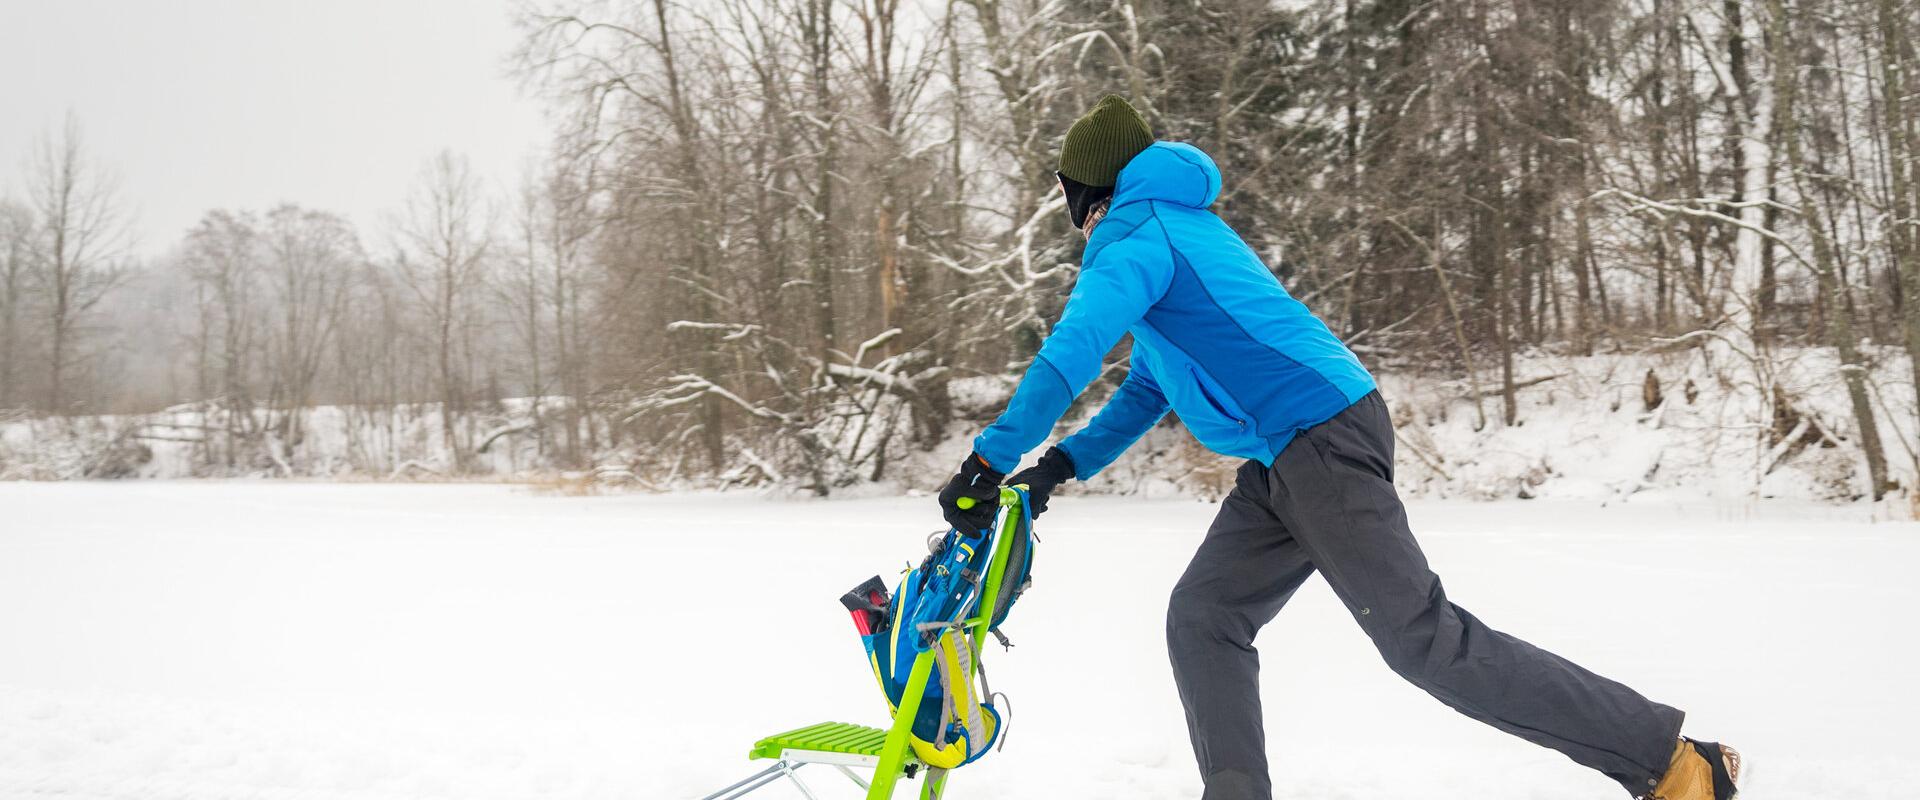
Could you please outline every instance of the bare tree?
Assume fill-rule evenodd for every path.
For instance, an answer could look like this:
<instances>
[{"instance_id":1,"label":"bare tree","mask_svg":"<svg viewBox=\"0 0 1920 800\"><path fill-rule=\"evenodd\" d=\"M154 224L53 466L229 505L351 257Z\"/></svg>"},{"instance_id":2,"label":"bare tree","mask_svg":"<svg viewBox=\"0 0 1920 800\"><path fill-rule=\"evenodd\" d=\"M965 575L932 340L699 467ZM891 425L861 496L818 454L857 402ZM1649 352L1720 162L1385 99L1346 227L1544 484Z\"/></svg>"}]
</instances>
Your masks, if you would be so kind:
<instances>
[{"instance_id":1,"label":"bare tree","mask_svg":"<svg viewBox=\"0 0 1920 800\"><path fill-rule=\"evenodd\" d=\"M544 224L550 215L550 199L538 173L530 171L523 175L514 206L517 247L510 261L495 280L495 294L510 310L509 318L525 361L528 394L531 398L530 416L540 419L549 385L545 355L549 320L547 312L551 304L548 294L552 286L546 275L548 268L546 249L543 245ZM539 427L537 439L542 455L546 451L548 441L544 427Z\"/></svg>"},{"instance_id":2,"label":"bare tree","mask_svg":"<svg viewBox=\"0 0 1920 800\"><path fill-rule=\"evenodd\" d=\"M33 214L25 207L6 200L0 200L0 410L15 408L24 401L22 360L26 354L24 338L26 331L21 322L27 311L26 303L34 230Z\"/></svg>"},{"instance_id":3,"label":"bare tree","mask_svg":"<svg viewBox=\"0 0 1920 800\"><path fill-rule=\"evenodd\" d=\"M40 223L33 262L36 284L45 304L48 363L45 409L55 414L72 411L69 382L82 354L86 315L124 278L127 235L114 180L87 157L78 120L69 115L59 136L45 136L29 168L28 191Z\"/></svg>"},{"instance_id":4,"label":"bare tree","mask_svg":"<svg viewBox=\"0 0 1920 800\"><path fill-rule=\"evenodd\" d=\"M341 319L352 286L366 260L354 232L343 217L284 204L267 213L261 231L267 293L272 302L272 324L268 330L266 356L272 378L268 388L270 405L283 410L276 430L283 443L295 445L301 434L299 411L314 402L314 385Z\"/></svg>"},{"instance_id":5,"label":"bare tree","mask_svg":"<svg viewBox=\"0 0 1920 800\"><path fill-rule=\"evenodd\" d=\"M590 208L590 193L579 182L565 160L524 173L514 207L515 245L512 257L495 278L495 295L503 302L521 356L540 455L556 457L563 465L576 466L581 457L586 396L586 365L590 348L582 309L590 302L593 283L586 251L599 220ZM558 396L557 407L549 407L549 400ZM558 424L547 425L549 416Z\"/></svg>"},{"instance_id":6,"label":"bare tree","mask_svg":"<svg viewBox=\"0 0 1920 800\"><path fill-rule=\"evenodd\" d=\"M596 428L589 409L589 378L592 368L593 347L585 311L599 289L587 251L602 219L591 207L592 191L575 172L562 163L545 182L540 235L535 239L542 244L546 263L556 379L565 399L563 465L578 466L583 456L583 446L591 448Z\"/></svg>"},{"instance_id":7,"label":"bare tree","mask_svg":"<svg viewBox=\"0 0 1920 800\"><path fill-rule=\"evenodd\" d=\"M188 333L194 349L200 397L223 418L218 428L222 435L207 439L210 459L231 469L238 464L242 446L250 446L258 427L252 369L256 351L261 312L255 299L262 257L255 220L248 215L224 211L209 212L189 235L181 261L194 288L197 323ZM214 430L215 421L208 420L209 434Z\"/></svg>"},{"instance_id":8,"label":"bare tree","mask_svg":"<svg viewBox=\"0 0 1920 800\"><path fill-rule=\"evenodd\" d=\"M1916 131L1920 101L1920 77L1913 73L1919 65L1910 36L1914 14L1895 0L1876 0L1873 24L1866 29L1878 28L1878 41L1865 42L1868 46L1879 45L1882 119L1878 120L1886 152L1886 191L1889 220L1887 243L1889 259L1898 278L1904 337L1910 369L1920 376L1920 218L1920 131ZM1916 381L1916 391L1920 393L1920 381Z\"/></svg>"},{"instance_id":9,"label":"bare tree","mask_svg":"<svg viewBox=\"0 0 1920 800\"><path fill-rule=\"evenodd\" d=\"M479 287L491 245L491 220L481 188L466 159L444 151L432 159L425 168L398 229L405 248L400 260L400 272L429 323L433 345L437 395L440 401L443 440L456 471L466 469L470 446L456 421L465 409L473 376L464 362L475 314L474 292Z\"/></svg>"},{"instance_id":10,"label":"bare tree","mask_svg":"<svg viewBox=\"0 0 1920 800\"><path fill-rule=\"evenodd\" d=\"M1811 126L1794 125L1784 139L1785 163L1792 177L1791 184L1799 200L1798 211L1812 246L1812 267L1827 317L1826 333L1839 358L1842 377L1858 429L1861 452L1868 468L1869 494L1877 501L1888 489L1884 450L1868 391L1865 361L1859 350L1851 285L1841 271L1840 256L1830 228L1833 211L1829 205L1836 179L1823 164L1808 156L1802 140ZM1784 0L1767 0L1768 32L1775 66L1773 90L1776 115L1791 122L1801 119L1803 102L1810 99L1803 93L1804 67L1812 65L1804 53L1817 51L1803 37L1807 8L1801 3L1790 12Z\"/></svg>"}]
</instances>

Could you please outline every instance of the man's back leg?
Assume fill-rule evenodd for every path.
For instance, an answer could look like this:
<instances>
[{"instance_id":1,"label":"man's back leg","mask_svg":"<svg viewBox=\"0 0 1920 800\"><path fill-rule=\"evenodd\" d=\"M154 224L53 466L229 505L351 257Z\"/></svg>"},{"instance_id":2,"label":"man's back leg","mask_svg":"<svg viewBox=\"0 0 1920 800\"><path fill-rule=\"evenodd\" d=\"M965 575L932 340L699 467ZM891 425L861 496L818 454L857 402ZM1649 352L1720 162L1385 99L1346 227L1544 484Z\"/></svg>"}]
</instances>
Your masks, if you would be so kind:
<instances>
[{"instance_id":1,"label":"man's back leg","mask_svg":"<svg viewBox=\"0 0 1920 800\"><path fill-rule=\"evenodd\" d=\"M1490 627L1450 601L1413 535L1392 484L1392 430L1384 405L1375 393L1328 422L1302 433L1274 464L1271 504L1395 672L1466 715L1557 751L1620 782L1632 794L1646 793L1664 772L1681 724L1681 713L1547 651Z\"/></svg>"}]
</instances>

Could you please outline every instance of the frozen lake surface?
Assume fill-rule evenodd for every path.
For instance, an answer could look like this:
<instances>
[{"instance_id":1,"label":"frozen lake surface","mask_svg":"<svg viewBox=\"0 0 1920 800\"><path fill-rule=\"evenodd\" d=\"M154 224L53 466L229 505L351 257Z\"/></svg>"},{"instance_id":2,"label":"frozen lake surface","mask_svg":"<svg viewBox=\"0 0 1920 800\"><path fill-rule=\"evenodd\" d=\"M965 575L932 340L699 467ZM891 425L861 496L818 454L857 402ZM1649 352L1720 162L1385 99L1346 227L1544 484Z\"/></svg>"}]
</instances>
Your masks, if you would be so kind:
<instances>
[{"instance_id":1,"label":"frozen lake surface","mask_svg":"<svg viewBox=\"0 0 1920 800\"><path fill-rule=\"evenodd\" d=\"M743 755L758 736L827 719L884 725L886 711L837 596L871 574L894 578L938 522L931 498L815 501L770 499L749 493L560 498L509 486L131 482L0 485L0 798L696 798L756 769ZM1737 744L1759 765L1749 798L1909 798L1920 784L1920 684L1912 674L1920 648L1920 524L1868 522L1860 510L1788 505L1415 502L1411 518L1453 599L1487 621L1690 712L1688 732ZM1005 627L1018 647L988 656L993 685L1014 701L1006 749L953 775L949 798L1197 798L1198 784L1161 640L1164 599L1214 512L1211 503L1061 496L1041 522L1034 588ZM1555 754L1468 721L1396 678L1316 577L1259 639L1276 796L1322 800L1373 798L1612 800L1620 789ZM810 780L822 799L856 795L823 771Z\"/></svg>"}]
</instances>

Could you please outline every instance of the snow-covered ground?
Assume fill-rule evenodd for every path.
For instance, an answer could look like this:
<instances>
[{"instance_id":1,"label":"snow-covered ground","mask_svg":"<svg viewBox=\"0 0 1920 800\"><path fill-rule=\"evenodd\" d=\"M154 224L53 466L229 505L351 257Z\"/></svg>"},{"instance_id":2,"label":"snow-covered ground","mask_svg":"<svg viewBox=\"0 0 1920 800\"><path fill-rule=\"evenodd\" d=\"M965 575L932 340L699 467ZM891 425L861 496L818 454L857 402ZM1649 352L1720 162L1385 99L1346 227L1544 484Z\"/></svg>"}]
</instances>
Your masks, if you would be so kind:
<instances>
[{"instance_id":1,"label":"snow-covered ground","mask_svg":"<svg viewBox=\"0 0 1920 800\"><path fill-rule=\"evenodd\" d=\"M0 484L0 798L695 798L753 770L743 754L757 736L825 719L881 724L885 711L837 597L860 580L916 559L936 519L930 498L785 502L744 493L559 498L505 486L132 482ZM1920 784L1920 681L1915 681L1920 524L1867 522L1866 511L1786 504L1665 506L1635 501L1603 508L1591 501L1415 502L1412 519L1456 600L1492 623L1691 711L1689 731L1739 744L1760 766L1751 798L1911 798ZM1044 519L1035 588L1007 626L1018 647L991 657L994 688L1011 694L1014 711L1006 750L954 775L951 798L1197 797L1197 782L1162 647L1163 600L1214 511L1209 503L1062 496ZM1317 579L1261 636L1269 744L1280 798L1615 799L1620 789L1558 756L1463 719L1392 675ZM821 798L854 796L829 772L812 778Z\"/></svg>"}]
</instances>

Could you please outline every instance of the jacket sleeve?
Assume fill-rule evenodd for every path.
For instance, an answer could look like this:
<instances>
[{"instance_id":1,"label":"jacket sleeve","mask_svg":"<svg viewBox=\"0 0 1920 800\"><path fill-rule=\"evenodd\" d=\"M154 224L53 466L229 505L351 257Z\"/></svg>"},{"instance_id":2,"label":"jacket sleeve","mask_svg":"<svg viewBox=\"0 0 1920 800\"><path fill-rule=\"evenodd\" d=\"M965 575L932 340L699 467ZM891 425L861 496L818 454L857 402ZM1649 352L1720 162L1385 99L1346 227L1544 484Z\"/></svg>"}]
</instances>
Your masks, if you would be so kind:
<instances>
[{"instance_id":1,"label":"jacket sleeve","mask_svg":"<svg viewBox=\"0 0 1920 800\"><path fill-rule=\"evenodd\" d=\"M1083 267L1062 315L1018 385L1004 413L974 440L974 449L996 470L1006 474L1018 466L1022 456L1045 440L1070 403L1099 373L1103 357L1166 291L1173 275L1170 255L1163 250L1156 253L1137 240L1124 239L1103 247Z\"/></svg>"},{"instance_id":2,"label":"jacket sleeve","mask_svg":"<svg viewBox=\"0 0 1920 800\"><path fill-rule=\"evenodd\" d=\"M1125 380L1098 414L1082 429L1061 442L1059 446L1071 459L1078 479L1087 480L1105 468L1165 415L1170 405L1145 365L1136 359Z\"/></svg>"}]
</instances>

